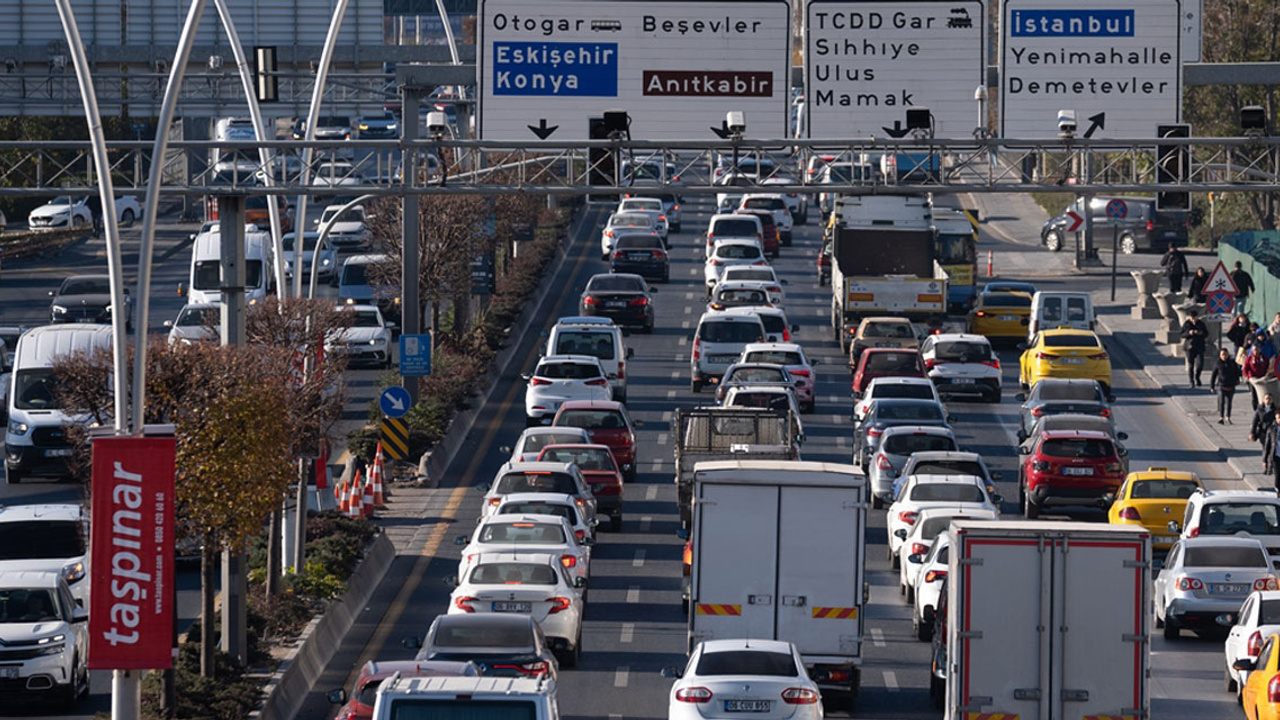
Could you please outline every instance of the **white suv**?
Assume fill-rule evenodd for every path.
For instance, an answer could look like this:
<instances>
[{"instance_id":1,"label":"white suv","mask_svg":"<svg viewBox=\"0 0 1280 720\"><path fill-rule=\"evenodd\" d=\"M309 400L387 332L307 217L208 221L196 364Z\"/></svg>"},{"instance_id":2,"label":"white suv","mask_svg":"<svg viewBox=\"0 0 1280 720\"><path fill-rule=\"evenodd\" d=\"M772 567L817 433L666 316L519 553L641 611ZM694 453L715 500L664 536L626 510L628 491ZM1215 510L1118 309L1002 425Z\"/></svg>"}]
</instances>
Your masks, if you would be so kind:
<instances>
[{"instance_id":1,"label":"white suv","mask_svg":"<svg viewBox=\"0 0 1280 720\"><path fill-rule=\"evenodd\" d=\"M549 333L543 355L591 355L599 360L612 389L613 400L625 403L627 398L627 380L626 361L633 356L633 350L624 346L623 331L608 318L580 316L561 317Z\"/></svg>"},{"instance_id":2,"label":"white suv","mask_svg":"<svg viewBox=\"0 0 1280 720\"><path fill-rule=\"evenodd\" d=\"M0 635L4 642L3 663L0 667L0 680L19 693L62 706L70 706L89 693L89 676L87 664L87 611L76 603L66 582L59 573L42 571L0 572Z\"/></svg>"},{"instance_id":3,"label":"white suv","mask_svg":"<svg viewBox=\"0 0 1280 720\"><path fill-rule=\"evenodd\" d=\"M747 345L764 341L766 335L763 324L757 316L749 314L740 314L727 311L710 311L703 314L691 339L692 343L690 362L692 392L700 392L704 385L718 383L727 368L736 362Z\"/></svg>"},{"instance_id":4,"label":"white suv","mask_svg":"<svg viewBox=\"0 0 1280 720\"><path fill-rule=\"evenodd\" d=\"M1231 490L1209 491L1201 489L1194 492L1188 500L1182 524L1170 520L1170 530L1179 533L1181 538L1217 536L1231 536L1243 533L1260 540L1275 564L1280 561L1280 499L1274 490L1254 491Z\"/></svg>"},{"instance_id":5,"label":"white suv","mask_svg":"<svg viewBox=\"0 0 1280 720\"><path fill-rule=\"evenodd\" d=\"M438 714L442 717L467 717L523 718L530 720L559 720L555 681L545 677L537 679L525 677L448 677L402 678L396 676L383 682L378 690L372 720L389 720L393 718L428 717Z\"/></svg>"},{"instance_id":6,"label":"white suv","mask_svg":"<svg viewBox=\"0 0 1280 720\"><path fill-rule=\"evenodd\" d=\"M79 504L58 504L0 505L0 575L25 571L47 571L61 574L71 589L74 599L87 608L88 600L87 564L89 539L87 514Z\"/></svg>"}]
</instances>

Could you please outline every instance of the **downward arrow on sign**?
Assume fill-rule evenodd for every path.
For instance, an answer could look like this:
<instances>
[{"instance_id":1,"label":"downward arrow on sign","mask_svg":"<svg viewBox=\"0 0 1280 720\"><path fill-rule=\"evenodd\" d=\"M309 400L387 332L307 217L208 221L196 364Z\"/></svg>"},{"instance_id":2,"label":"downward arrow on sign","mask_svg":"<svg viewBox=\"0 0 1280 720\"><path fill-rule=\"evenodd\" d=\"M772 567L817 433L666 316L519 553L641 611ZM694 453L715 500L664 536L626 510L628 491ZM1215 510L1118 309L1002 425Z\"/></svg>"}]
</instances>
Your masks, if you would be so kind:
<instances>
[{"instance_id":1,"label":"downward arrow on sign","mask_svg":"<svg viewBox=\"0 0 1280 720\"><path fill-rule=\"evenodd\" d=\"M544 140L554 133L558 128L558 126L548 126L546 118L541 118L538 126L530 125L527 126L539 139Z\"/></svg>"}]
</instances>

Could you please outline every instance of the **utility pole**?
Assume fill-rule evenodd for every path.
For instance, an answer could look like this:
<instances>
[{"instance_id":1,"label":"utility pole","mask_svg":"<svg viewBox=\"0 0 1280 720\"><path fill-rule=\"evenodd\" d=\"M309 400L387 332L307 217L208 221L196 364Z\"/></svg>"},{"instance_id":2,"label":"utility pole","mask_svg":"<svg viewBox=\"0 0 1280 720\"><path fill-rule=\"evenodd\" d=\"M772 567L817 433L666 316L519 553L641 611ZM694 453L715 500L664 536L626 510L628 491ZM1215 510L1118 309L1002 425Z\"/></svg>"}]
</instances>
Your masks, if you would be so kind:
<instances>
[{"instance_id":1,"label":"utility pole","mask_svg":"<svg viewBox=\"0 0 1280 720\"><path fill-rule=\"evenodd\" d=\"M405 193L402 197L402 224L401 333L421 333L421 303L419 295L420 237L420 197L414 193ZM408 185L416 184L418 168L418 149L410 147L411 142L419 138L419 110L423 88L407 85L402 86L401 149L403 161L402 182ZM409 392L411 407L419 401L418 378L402 378L402 384ZM442 164L447 160L442 156L438 160Z\"/></svg>"},{"instance_id":2,"label":"utility pole","mask_svg":"<svg viewBox=\"0 0 1280 720\"><path fill-rule=\"evenodd\" d=\"M222 283L221 326L221 345L228 346L243 344L245 337L245 225L244 220L245 198L241 196L218 197L220 232L220 267ZM247 662L247 583L245 561L241 547L223 550L222 577L222 608L220 649L242 663Z\"/></svg>"}]
</instances>

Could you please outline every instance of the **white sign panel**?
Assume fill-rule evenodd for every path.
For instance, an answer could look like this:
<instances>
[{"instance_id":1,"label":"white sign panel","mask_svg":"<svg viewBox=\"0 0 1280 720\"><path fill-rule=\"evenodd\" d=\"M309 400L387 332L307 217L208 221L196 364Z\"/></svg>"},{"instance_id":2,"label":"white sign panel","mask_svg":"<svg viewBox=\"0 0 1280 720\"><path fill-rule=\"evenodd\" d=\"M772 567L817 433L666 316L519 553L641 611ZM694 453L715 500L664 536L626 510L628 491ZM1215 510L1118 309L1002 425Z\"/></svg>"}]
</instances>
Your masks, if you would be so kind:
<instances>
[{"instance_id":1,"label":"white sign panel","mask_svg":"<svg viewBox=\"0 0 1280 720\"><path fill-rule=\"evenodd\" d=\"M1060 110L1075 111L1079 136L1098 138L1154 138L1157 124L1178 122L1181 105L1181 69L1180 44L1183 22L1177 0L1123 0L1119 2L1092 0L1083 5L1077 0L1005 0L1002 27L1001 74L1001 135L1006 138L1037 139L1058 137L1057 118Z\"/></svg>"},{"instance_id":2,"label":"white sign panel","mask_svg":"<svg viewBox=\"0 0 1280 720\"><path fill-rule=\"evenodd\" d=\"M985 84L985 7L982 0L919 0L911 2L860 2L812 0L807 4L806 75L806 96L809 138L904 137L905 110L909 105L928 107L933 116L936 138L969 138L979 121L979 104L974 98L976 87Z\"/></svg>"},{"instance_id":3,"label":"white sign panel","mask_svg":"<svg viewBox=\"0 0 1280 720\"><path fill-rule=\"evenodd\" d=\"M481 0L479 7L478 134L483 139L530 140L545 136L553 140L589 140L589 120L608 110L627 110L633 140L715 140L711 127L720 128L728 111L744 111L747 138L785 138L790 79L790 15L787 0L737 0L733 2L670 2L579 0Z\"/></svg>"}]
</instances>

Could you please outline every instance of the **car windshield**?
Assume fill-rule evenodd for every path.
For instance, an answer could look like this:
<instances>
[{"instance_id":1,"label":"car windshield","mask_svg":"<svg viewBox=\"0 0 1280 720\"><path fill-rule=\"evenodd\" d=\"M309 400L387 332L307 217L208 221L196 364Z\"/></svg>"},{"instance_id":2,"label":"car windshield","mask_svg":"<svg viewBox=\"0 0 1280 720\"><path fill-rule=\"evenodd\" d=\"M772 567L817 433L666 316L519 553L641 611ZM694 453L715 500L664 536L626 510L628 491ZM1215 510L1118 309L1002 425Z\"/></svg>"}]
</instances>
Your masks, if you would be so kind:
<instances>
[{"instance_id":1,"label":"car windshield","mask_svg":"<svg viewBox=\"0 0 1280 720\"><path fill-rule=\"evenodd\" d=\"M730 650L717 652L702 652L694 672L700 676L733 675L750 675L776 677L794 677L799 675L792 654L755 650Z\"/></svg>"},{"instance_id":2,"label":"car windshield","mask_svg":"<svg viewBox=\"0 0 1280 720\"><path fill-rule=\"evenodd\" d=\"M110 294L110 284L107 278L70 278L65 280L59 292L60 295L73 295Z\"/></svg>"},{"instance_id":3,"label":"car windshield","mask_svg":"<svg viewBox=\"0 0 1280 720\"><path fill-rule=\"evenodd\" d=\"M603 360L612 360L616 358L614 333L608 331L562 331L557 334L555 349L555 354L568 355L590 355Z\"/></svg>"},{"instance_id":4,"label":"car windshield","mask_svg":"<svg viewBox=\"0 0 1280 720\"><path fill-rule=\"evenodd\" d=\"M1260 606L1259 625L1267 625L1280 624L1280 599L1261 600Z\"/></svg>"},{"instance_id":5,"label":"car windshield","mask_svg":"<svg viewBox=\"0 0 1280 720\"><path fill-rule=\"evenodd\" d=\"M913 466L912 474L961 474L982 477L986 475L981 464L975 460L930 460L919 462Z\"/></svg>"},{"instance_id":6,"label":"car windshield","mask_svg":"<svg viewBox=\"0 0 1280 720\"><path fill-rule=\"evenodd\" d=\"M351 124L349 117L341 116L322 116L317 119L317 127L346 127Z\"/></svg>"},{"instance_id":7,"label":"car windshield","mask_svg":"<svg viewBox=\"0 0 1280 720\"><path fill-rule=\"evenodd\" d=\"M1236 546L1208 546L1186 547L1183 563L1184 567L1230 567L1253 568L1270 568L1270 563L1268 557L1260 548Z\"/></svg>"},{"instance_id":8,"label":"car windshield","mask_svg":"<svg viewBox=\"0 0 1280 720\"><path fill-rule=\"evenodd\" d=\"M87 550L81 524L73 520L32 520L0 523L0 561L17 560L61 559L83 556Z\"/></svg>"},{"instance_id":9,"label":"car windshield","mask_svg":"<svg viewBox=\"0 0 1280 720\"><path fill-rule=\"evenodd\" d=\"M601 470L612 471L616 469L611 452L606 448L553 448L547 449L539 458L544 461L572 463L577 465L580 470Z\"/></svg>"},{"instance_id":10,"label":"car windshield","mask_svg":"<svg viewBox=\"0 0 1280 720\"><path fill-rule=\"evenodd\" d=\"M1073 383L1067 382L1057 383L1050 381L1041 381L1036 386L1039 398L1044 401L1059 400L1073 400L1096 401L1100 399L1098 387L1093 383Z\"/></svg>"},{"instance_id":11,"label":"car windshield","mask_svg":"<svg viewBox=\"0 0 1280 720\"><path fill-rule=\"evenodd\" d=\"M992 293L981 296L981 303L983 307L992 308L1030 308L1032 301L1030 297L1024 295L1009 293Z\"/></svg>"},{"instance_id":12,"label":"car windshield","mask_svg":"<svg viewBox=\"0 0 1280 720\"><path fill-rule=\"evenodd\" d=\"M748 391L735 393L727 404L733 407L751 407L764 408L782 411L790 409L790 400L787 394L782 392Z\"/></svg>"},{"instance_id":13,"label":"car windshield","mask_svg":"<svg viewBox=\"0 0 1280 720\"><path fill-rule=\"evenodd\" d=\"M648 215L639 213L618 213L613 216L609 224L612 227L642 227L649 228L652 224L652 220Z\"/></svg>"},{"instance_id":14,"label":"car windshield","mask_svg":"<svg viewBox=\"0 0 1280 720\"><path fill-rule=\"evenodd\" d=\"M305 233L303 241L303 252L309 253L314 251L319 238L318 233ZM295 241L295 236L292 234L286 234L282 241L283 250L289 252L294 251Z\"/></svg>"},{"instance_id":15,"label":"car windshield","mask_svg":"<svg viewBox=\"0 0 1280 720\"><path fill-rule=\"evenodd\" d=\"M376 310L361 310L352 312L352 327L375 328L383 327Z\"/></svg>"},{"instance_id":16,"label":"car windshield","mask_svg":"<svg viewBox=\"0 0 1280 720\"><path fill-rule=\"evenodd\" d=\"M41 588L0 588L0 624L33 623L60 620L55 598L56 593L49 589Z\"/></svg>"},{"instance_id":17,"label":"car windshield","mask_svg":"<svg viewBox=\"0 0 1280 720\"><path fill-rule=\"evenodd\" d=\"M578 488L572 476L565 473L548 471L544 472L529 471L504 474L495 485L495 493L500 494L506 494L532 492L556 493L574 495L578 493Z\"/></svg>"},{"instance_id":18,"label":"car windshield","mask_svg":"<svg viewBox=\"0 0 1280 720\"><path fill-rule=\"evenodd\" d=\"M527 453L536 452L549 445L566 443L583 442L583 437L578 433L552 432L542 432L525 436L520 452Z\"/></svg>"},{"instance_id":19,"label":"car windshield","mask_svg":"<svg viewBox=\"0 0 1280 720\"><path fill-rule=\"evenodd\" d=\"M557 516L567 519L572 525L577 523L576 513L572 507L561 504L534 502L510 502L502 505L498 510L498 514L536 514Z\"/></svg>"},{"instance_id":20,"label":"car windshield","mask_svg":"<svg viewBox=\"0 0 1280 720\"><path fill-rule=\"evenodd\" d=\"M760 249L756 246L752 245L738 244L721 244L716 247L715 256L720 259L757 259L761 257Z\"/></svg>"},{"instance_id":21,"label":"car windshield","mask_svg":"<svg viewBox=\"0 0 1280 720\"><path fill-rule=\"evenodd\" d=\"M1052 438L1044 440L1040 449L1040 454L1051 457L1089 459L1102 459L1114 457L1114 447L1110 440L1090 438Z\"/></svg>"},{"instance_id":22,"label":"car windshield","mask_svg":"<svg viewBox=\"0 0 1280 720\"><path fill-rule=\"evenodd\" d=\"M509 523L489 523L484 526L477 539L479 543L545 544L563 544L567 542L565 535L561 527L544 523L522 522L511 522Z\"/></svg>"},{"instance_id":23,"label":"car windshield","mask_svg":"<svg viewBox=\"0 0 1280 720\"><path fill-rule=\"evenodd\" d=\"M664 208L661 200L657 199L639 198L633 198L622 201L620 210L627 211L662 212Z\"/></svg>"},{"instance_id":24,"label":"car windshield","mask_svg":"<svg viewBox=\"0 0 1280 720\"><path fill-rule=\"evenodd\" d=\"M1244 532L1254 535L1280 535L1280 520L1277 516L1277 505L1268 503L1230 502L1209 504L1205 509L1200 526L1200 535L1230 535L1240 532Z\"/></svg>"},{"instance_id":25,"label":"car windshield","mask_svg":"<svg viewBox=\"0 0 1280 720\"><path fill-rule=\"evenodd\" d=\"M909 399L934 399L934 393L932 385L912 383L883 383L875 385L869 397L876 399L894 399L898 398Z\"/></svg>"},{"instance_id":26,"label":"car windshield","mask_svg":"<svg viewBox=\"0 0 1280 720\"><path fill-rule=\"evenodd\" d=\"M626 421L622 414L615 410L568 410L561 413L557 419L557 424L572 427L595 429L626 429Z\"/></svg>"},{"instance_id":27,"label":"car windshield","mask_svg":"<svg viewBox=\"0 0 1280 720\"><path fill-rule=\"evenodd\" d=\"M915 339L915 334L910 324L904 323L869 323L864 329L862 333L862 337L875 338Z\"/></svg>"},{"instance_id":28,"label":"car windshield","mask_svg":"<svg viewBox=\"0 0 1280 720\"><path fill-rule=\"evenodd\" d=\"M867 353L864 369L869 372L886 373L913 373L919 371L919 364L918 355L914 353L890 352L881 353Z\"/></svg>"},{"instance_id":29,"label":"car windshield","mask_svg":"<svg viewBox=\"0 0 1280 720\"><path fill-rule=\"evenodd\" d=\"M348 263L343 266L341 284L349 286L358 286L367 284L367 271L368 265L363 263Z\"/></svg>"},{"instance_id":30,"label":"car windshield","mask_svg":"<svg viewBox=\"0 0 1280 720\"><path fill-rule=\"evenodd\" d=\"M331 220L336 213L336 209L331 211L327 208L322 217L322 224L327 223L331 221L335 223L362 223L366 220L363 209L350 208L335 220Z\"/></svg>"},{"instance_id":31,"label":"car windshield","mask_svg":"<svg viewBox=\"0 0 1280 720\"><path fill-rule=\"evenodd\" d=\"M220 322L220 310L217 308L184 308L180 313L175 323L177 327L214 327Z\"/></svg>"},{"instance_id":32,"label":"car windshield","mask_svg":"<svg viewBox=\"0 0 1280 720\"><path fill-rule=\"evenodd\" d=\"M1045 334L1043 343L1045 347L1082 348L1096 348L1100 346L1097 337L1086 335L1062 334Z\"/></svg>"},{"instance_id":33,"label":"car windshield","mask_svg":"<svg viewBox=\"0 0 1280 720\"><path fill-rule=\"evenodd\" d=\"M743 303L758 304L767 303L768 299L766 294L763 290L755 289L738 289L729 288L717 290L717 299L722 302Z\"/></svg>"},{"instance_id":34,"label":"car windshield","mask_svg":"<svg viewBox=\"0 0 1280 720\"><path fill-rule=\"evenodd\" d=\"M874 415L880 420L915 420L938 421L942 420L941 409L934 403L879 403Z\"/></svg>"},{"instance_id":35,"label":"car windshield","mask_svg":"<svg viewBox=\"0 0 1280 720\"><path fill-rule=\"evenodd\" d=\"M742 207L748 209L782 210L786 208L785 202L779 198L747 198L742 202Z\"/></svg>"},{"instance_id":36,"label":"car windshield","mask_svg":"<svg viewBox=\"0 0 1280 720\"><path fill-rule=\"evenodd\" d=\"M646 291L646 286L642 278L619 275L609 275L607 276L596 276L592 278L587 287L587 292L615 291L642 292Z\"/></svg>"},{"instance_id":37,"label":"car windshield","mask_svg":"<svg viewBox=\"0 0 1280 720\"><path fill-rule=\"evenodd\" d=\"M741 368L726 376L725 382L747 383L752 382L786 382L788 377L786 372L778 368Z\"/></svg>"},{"instance_id":38,"label":"car windshield","mask_svg":"<svg viewBox=\"0 0 1280 720\"><path fill-rule=\"evenodd\" d=\"M433 645L440 648L467 647L500 647L525 648L533 646L532 627L510 623L477 624L473 623L446 623L439 625L432 640Z\"/></svg>"},{"instance_id":39,"label":"car windshield","mask_svg":"<svg viewBox=\"0 0 1280 720\"><path fill-rule=\"evenodd\" d=\"M591 379L603 377L599 366L586 363L570 362L545 362L540 364L534 374L536 377L552 379Z\"/></svg>"},{"instance_id":40,"label":"car windshield","mask_svg":"<svg viewBox=\"0 0 1280 720\"><path fill-rule=\"evenodd\" d=\"M707 322L702 324L699 331L699 339L704 342L715 343L738 343L743 344L761 341L761 326L755 323L723 320Z\"/></svg>"},{"instance_id":41,"label":"car windshield","mask_svg":"<svg viewBox=\"0 0 1280 720\"><path fill-rule=\"evenodd\" d=\"M787 329L787 323L784 316L768 313L758 315L764 327L766 333L780 335Z\"/></svg>"},{"instance_id":42,"label":"car windshield","mask_svg":"<svg viewBox=\"0 0 1280 720\"><path fill-rule=\"evenodd\" d=\"M749 219L724 218L716 221L709 234L716 237L755 237L760 231L757 221Z\"/></svg>"},{"instance_id":43,"label":"car windshield","mask_svg":"<svg viewBox=\"0 0 1280 720\"><path fill-rule=\"evenodd\" d=\"M747 360L753 362L781 365L801 365L805 364L801 355L798 351L771 350L761 350L748 353Z\"/></svg>"},{"instance_id":44,"label":"car windshield","mask_svg":"<svg viewBox=\"0 0 1280 720\"><path fill-rule=\"evenodd\" d=\"M901 455L909 455L916 452L937 451L953 451L957 449L954 441L950 436L921 433L900 433L891 435L884 439L882 449L886 454Z\"/></svg>"},{"instance_id":45,"label":"car windshield","mask_svg":"<svg viewBox=\"0 0 1280 720\"><path fill-rule=\"evenodd\" d=\"M620 236L615 245L615 249L622 250L642 250L663 249L662 239L654 235L633 235Z\"/></svg>"},{"instance_id":46,"label":"car windshield","mask_svg":"<svg viewBox=\"0 0 1280 720\"><path fill-rule=\"evenodd\" d=\"M769 269L750 267L736 267L734 268L726 268L724 276L724 280L743 281L775 281L774 273Z\"/></svg>"},{"instance_id":47,"label":"car windshield","mask_svg":"<svg viewBox=\"0 0 1280 720\"><path fill-rule=\"evenodd\" d=\"M537 703L533 700L516 697L497 699L469 699L465 702L459 702L453 698L416 697L412 695L395 699L390 705L388 720L535 720L538 716Z\"/></svg>"},{"instance_id":48,"label":"car windshield","mask_svg":"<svg viewBox=\"0 0 1280 720\"><path fill-rule=\"evenodd\" d=\"M1199 486L1195 481L1189 480L1159 479L1138 480L1133 483L1130 493L1130 499L1189 499Z\"/></svg>"},{"instance_id":49,"label":"car windshield","mask_svg":"<svg viewBox=\"0 0 1280 720\"><path fill-rule=\"evenodd\" d=\"M52 368L21 369L15 374L13 401L15 408L25 410L50 410L58 408L56 393L57 389L57 380Z\"/></svg>"},{"instance_id":50,"label":"car windshield","mask_svg":"<svg viewBox=\"0 0 1280 720\"><path fill-rule=\"evenodd\" d=\"M919 483L914 486L909 495L910 501L923 502L958 502L981 503L985 501L986 497L981 488L976 485L959 483Z\"/></svg>"},{"instance_id":51,"label":"car windshield","mask_svg":"<svg viewBox=\"0 0 1280 720\"><path fill-rule=\"evenodd\" d=\"M987 362L992 359L991 347L985 343L970 341L950 341L937 343L934 347L935 359L965 363Z\"/></svg>"},{"instance_id":52,"label":"car windshield","mask_svg":"<svg viewBox=\"0 0 1280 720\"><path fill-rule=\"evenodd\" d=\"M922 522L916 535L922 539L929 540L934 539L948 528L953 519L957 519L957 517L952 515L941 515L943 516L928 517Z\"/></svg>"},{"instance_id":53,"label":"car windshield","mask_svg":"<svg viewBox=\"0 0 1280 720\"><path fill-rule=\"evenodd\" d=\"M555 573L549 565L528 563L505 562L480 564L471 571L468 580L471 584L494 585L498 584L511 585L552 585L556 583Z\"/></svg>"}]
</instances>

